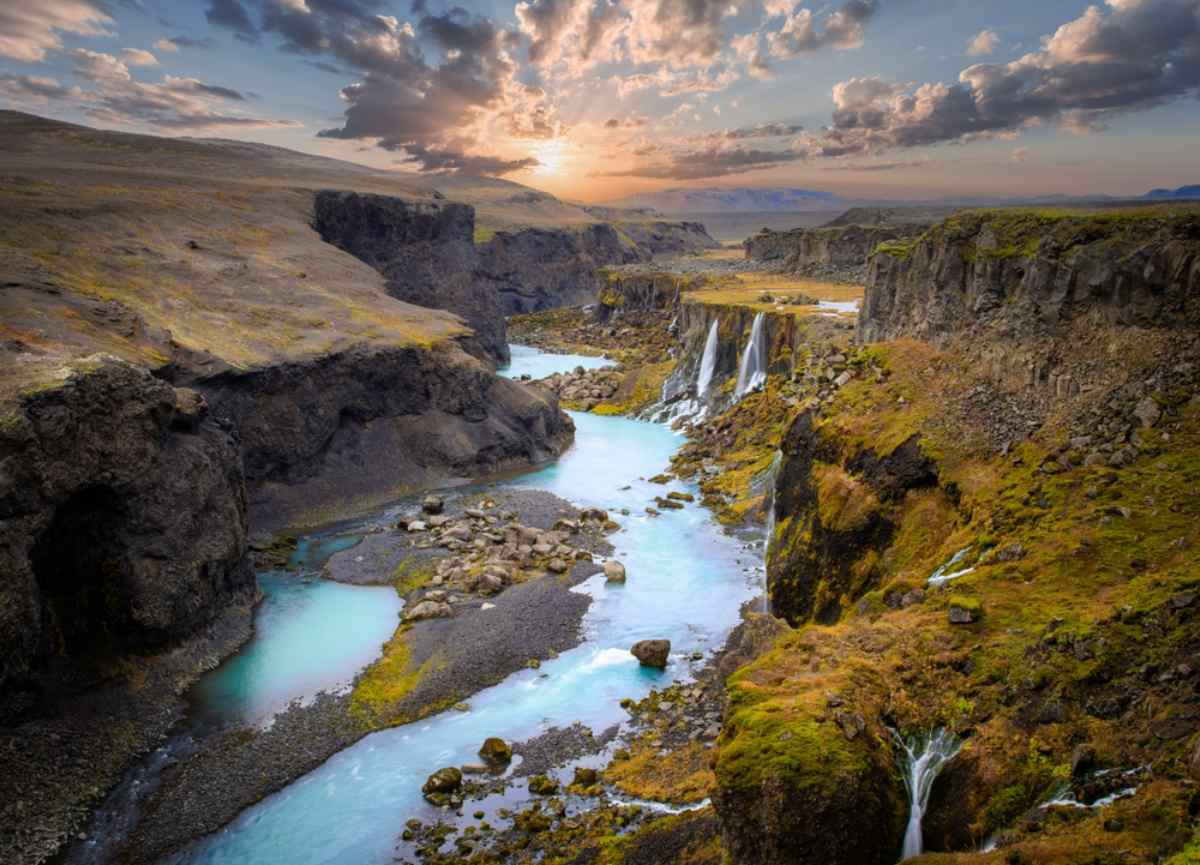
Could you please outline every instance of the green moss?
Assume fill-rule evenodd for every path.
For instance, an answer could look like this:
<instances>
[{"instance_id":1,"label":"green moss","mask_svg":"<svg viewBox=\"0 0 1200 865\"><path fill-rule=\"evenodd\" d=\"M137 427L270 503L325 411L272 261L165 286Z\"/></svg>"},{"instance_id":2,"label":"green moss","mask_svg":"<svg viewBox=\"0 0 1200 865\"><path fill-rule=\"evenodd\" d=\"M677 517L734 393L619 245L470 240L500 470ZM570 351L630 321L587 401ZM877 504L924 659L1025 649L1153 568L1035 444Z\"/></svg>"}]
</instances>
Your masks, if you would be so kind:
<instances>
[{"instance_id":1,"label":"green moss","mask_svg":"<svg viewBox=\"0 0 1200 865\"><path fill-rule=\"evenodd\" d=\"M423 559L416 557L411 557L399 562L391 577L390 581L396 591L402 598L414 591L426 585L436 573L436 562L432 559Z\"/></svg>"},{"instance_id":2,"label":"green moss","mask_svg":"<svg viewBox=\"0 0 1200 865\"><path fill-rule=\"evenodd\" d=\"M823 527L833 532L849 532L859 530L868 525L872 517L879 512L880 503L868 486L852 477L839 467L819 463L813 466L812 473L818 496L818 513Z\"/></svg>"}]
</instances>

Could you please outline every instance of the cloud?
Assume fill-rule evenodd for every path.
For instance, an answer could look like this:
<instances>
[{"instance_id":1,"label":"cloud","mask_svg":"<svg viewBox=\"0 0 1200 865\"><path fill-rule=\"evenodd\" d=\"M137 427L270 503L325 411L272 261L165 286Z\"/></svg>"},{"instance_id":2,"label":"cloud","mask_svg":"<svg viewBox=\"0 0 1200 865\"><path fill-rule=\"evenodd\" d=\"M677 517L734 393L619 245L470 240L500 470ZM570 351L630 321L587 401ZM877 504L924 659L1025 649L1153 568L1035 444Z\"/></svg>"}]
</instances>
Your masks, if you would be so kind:
<instances>
[{"instance_id":1,"label":"cloud","mask_svg":"<svg viewBox=\"0 0 1200 865\"><path fill-rule=\"evenodd\" d=\"M29 104L44 105L50 101L70 99L78 95L79 89L62 86L56 79L47 77L23 76L8 74L0 74L0 95L16 104Z\"/></svg>"},{"instance_id":2,"label":"cloud","mask_svg":"<svg viewBox=\"0 0 1200 865\"><path fill-rule=\"evenodd\" d=\"M0 6L0 56L31 63L42 61L48 51L62 49L61 33L88 36L109 35L105 28L114 22L98 3L87 0L38 0L34 3L23 0L5 0Z\"/></svg>"},{"instance_id":3,"label":"cloud","mask_svg":"<svg viewBox=\"0 0 1200 865\"><path fill-rule=\"evenodd\" d=\"M215 44L213 39L206 37L197 39L182 35L170 37L168 41L179 48L189 48L206 49L211 48Z\"/></svg>"},{"instance_id":4,"label":"cloud","mask_svg":"<svg viewBox=\"0 0 1200 865\"><path fill-rule=\"evenodd\" d=\"M245 40L256 40L258 36L258 31L247 10L239 0L209 0L209 5L205 13L206 19L210 25L231 30L237 35Z\"/></svg>"},{"instance_id":5,"label":"cloud","mask_svg":"<svg viewBox=\"0 0 1200 865\"><path fill-rule=\"evenodd\" d=\"M897 161L866 163L854 163L848 162L822 166L821 171L875 172L884 172L922 167L930 163L926 160L905 160Z\"/></svg>"},{"instance_id":6,"label":"cloud","mask_svg":"<svg viewBox=\"0 0 1200 865\"><path fill-rule=\"evenodd\" d=\"M1010 161L1014 163L1023 163L1027 160L1029 152L1028 147L1018 147L1013 150L1010 157Z\"/></svg>"},{"instance_id":7,"label":"cloud","mask_svg":"<svg viewBox=\"0 0 1200 865\"><path fill-rule=\"evenodd\" d=\"M762 48L762 39L760 34L756 32L736 36L731 42L731 47L736 57L746 64L747 72L753 77L762 80L767 80L773 77Z\"/></svg>"},{"instance_id":8,"label":"cloud","mask_svg":"<svg viewBox=\"0 0 1200 865\"><path fill-rule=\"evenodd\" d=\"M348 140L372 140L382 149L406 152L423 171L505 173L536 165L527 159L511 159L477 152L480 143L494 137L497 131L518 139L547 138L560 131L543 89L520 82L512 50L517 47L517 34L456 6L442 15L424 15L415 27L384 15L368 19L358 15L318 18L315 22L321 29L320 42L309 40L290 24L288 32L298 50L321 43L327 52L363 73L362 78L340 91L346 106L343 125L319 131L319 137ZM427 62L419 41L433 44L443 57L438 63Z\"/></svg>"},{"instance_id":9,"label":"cloud","mask_svg":"<svg viewBox=\"0 0 1200 865\"><path fill-rule=\"evenodd\" d=\"M805 128L799 124L794 124L774 122L760 124L753 126L728 129L716 134L717 136L730 140L738 140L792 136L798 134Z\"/></svg>"},{"instance_id":10,"label":"cloud","mask_svg":"<svg viewBox=\"0 0 1200 865\"><path fill-rule=\"evenodd\" d=\"M70 107L82 109L92 118L101 122L122 125L138 124L161 130L197 130L227 127L264 128L298 126L296 122L256 117L228 111L224 106L230 102L244 102L246 97L238 91L206 83L193 78L166 76L159 84L136 81L125 62L112 55L78 48L72 54L75 76L90 86L64 87L54 79L11 76L0 77L0 92L17 104L44 104L58 101Z\"/></svg>"},{"instance_id":11,"label":"cloud","mask_svg":"<svg viewBox=\"0 0 1200 865\"><path fill-rule=\"evenodd\" d=\"M999 36L994 30L986 29L981 31L969 40L966 49L966 54L971 57L990 55L995 51L999 43Z\"/></svg>"},{"instance_id":12,"label":"cloud","mask_svg":"<svg viewBox=\"0 0 1200 865\"><path fill-rule=\"evenodd\" d=\"M421 145L410 145L405 150L422 171L441 174L500 175L535 167L541 163L535 158L531 157L508 159L490 156L477 156L450 149L428 149Z\"/></svg>"},{"instance_id":13,"label":"cloud","mask_svg":"<svg viewBox=\"0 0 1200 865\"><path fill-rule=\"evenodd\" d=\"M605 128L612 129L631 129L644 127L649 123L646 118L638 116L632 116L624 118L611 117L604 124Z\"/></svg>"},{"instance_id":14,"label":"cloud","mask_svg":"<svg viewBox=\"0 0 1200 865\"><path fill-rule=\"evenodd\" d=\"M612 176L675 180L695 180L719 177L759 170L804 159L806 155L805 151L791 150L767 150L739 147L729 148L711 147L672 153L666 161L649 162L624 171L609 173L604 176Z\"/></svg>"},{"instance_id":15,"label":"cloud","mask_svg":"<svg viewBox=\"0 0 1200 865\"><path fill-rule=\"evenodd\" d=\"M127 48L122 50L122 59L127 65L141 67L158 65L158 59L151 52L140 49L133 49Z\"/></svg>"},{"instance_id":16,"label":"cloud","mask_svg":"<svg viewBox=\"0 0 1200 865\"><path fill-rule=\"evenodd\" d=\"M1093 131L1103 128L1108 118L1195 96L1200 88L1200 3L1195 0L1108 0L1107 9L1093 6L1043 39L1041 49L1006 64L975 64L961 71L957 84L928 83L913 87L874 78L851 79L834 87L833 125L812 142L816 154L839 156L989 137L1011 137L1030 126L1053 121L1069 131Z\"/></svg>"},{"instance_id":17,"label":"cloud","mask_svg":"<svg viewBox=\"0 0 1200 865\"><path fill-rule=\"evenodd\" d=\"M178 53L180 49L180 45L172 39L164 37L155 41L152 47L161 53Z\"/></svg>"},{"instance_id":18,"label":"cloud","mask_svg":"<svg viewBox=\"0 0 1200 865\"><path fill-rule=\"evenodd\" d=\"M830 47L844 50L858 48L863 44L866 25L875 14L878 7L877 0L851 0L824 19L822 28L818 29L813 12L806 8L797 9L786 17L781 29L767 34L767 41L771 57L784 60Z\"/></svg>"}]
</instances>

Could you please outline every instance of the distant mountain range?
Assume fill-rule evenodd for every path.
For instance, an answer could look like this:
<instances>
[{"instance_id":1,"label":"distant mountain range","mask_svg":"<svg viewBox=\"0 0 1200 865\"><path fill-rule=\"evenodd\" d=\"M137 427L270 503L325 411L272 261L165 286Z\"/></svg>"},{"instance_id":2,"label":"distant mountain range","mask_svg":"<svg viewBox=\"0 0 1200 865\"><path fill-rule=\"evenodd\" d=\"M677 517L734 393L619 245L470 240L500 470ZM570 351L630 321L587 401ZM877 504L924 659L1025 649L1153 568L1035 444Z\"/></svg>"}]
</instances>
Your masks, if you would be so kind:
<instances>
[{"instance_id":1,"label":"distant mountain range","mask_svg":"<svg viewBox=\"0 0 1200 865\"><path fill-rule=\"evenodd\" d=\"M846 202L836 194L799 188L758 188L748 187L732 188L708 187L704 188L672 188L630 196L607 204L613 207L628 208L651 208L660 213L741 213L831 211L846 207Z\"/></svg>"},{"instance_id":2,"label":"distant mountain range","mask_svg":"<svg viewBox=\"0 0 1200 865\"><path fill-rule=\"evenodd\" d=\"M1093 203L1106 201L1167 200L1200 199L1200 183L1171 189L1155 189L1141 196L1117 196L1100 194L1084 196L1050 195L1022 198L987 196L953 196L935 200L889 201L843 198L835 193L791 187L675 188L638 194L607 203L605 209L617 208L650 211L665 215L684 214L815 213L841 210L856 206L906 206L928 204L942 206L999 206L1026 203L1058 204Z\"/></svg>"},{"instance_id":3,"label":"distant mountain range","mask_svg":"<svg viewBox=\"0 0 1200 865\"><path fill-rule=\"evenodd\" d=\"M1180 186L1174 190L1162 188L1152 190L1143 197L1150 199L1200 199L1200 184Z\"/></svg>"}]
</instances>

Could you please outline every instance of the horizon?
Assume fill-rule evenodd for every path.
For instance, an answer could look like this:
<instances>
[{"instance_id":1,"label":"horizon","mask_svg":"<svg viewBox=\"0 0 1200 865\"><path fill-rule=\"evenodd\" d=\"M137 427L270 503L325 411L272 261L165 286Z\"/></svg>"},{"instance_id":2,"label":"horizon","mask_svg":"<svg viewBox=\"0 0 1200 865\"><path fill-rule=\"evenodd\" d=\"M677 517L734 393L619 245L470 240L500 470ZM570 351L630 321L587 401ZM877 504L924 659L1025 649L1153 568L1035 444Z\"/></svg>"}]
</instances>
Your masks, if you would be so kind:
<instances>
[{"instance_id":1,"label":"horizon","mask_svg":"<svg viewBox=\"0 0 1200 865\"><path fill-rule=\"evenodd\" d=\"M98 128L163 135L255 141L397 172L488 174L591 205L669 189L801 188L852 201L932 201L957 198L1138 197L1153 189L1185 186L1199 179L1200 0L1016 3L993 9L947 0L858 0L822 6L779 0L626 0L530 0L514 4L371 0L210 0L206 3L48 0L34 9L0 10L0 105Z\"/></svg>"}]
</instances>

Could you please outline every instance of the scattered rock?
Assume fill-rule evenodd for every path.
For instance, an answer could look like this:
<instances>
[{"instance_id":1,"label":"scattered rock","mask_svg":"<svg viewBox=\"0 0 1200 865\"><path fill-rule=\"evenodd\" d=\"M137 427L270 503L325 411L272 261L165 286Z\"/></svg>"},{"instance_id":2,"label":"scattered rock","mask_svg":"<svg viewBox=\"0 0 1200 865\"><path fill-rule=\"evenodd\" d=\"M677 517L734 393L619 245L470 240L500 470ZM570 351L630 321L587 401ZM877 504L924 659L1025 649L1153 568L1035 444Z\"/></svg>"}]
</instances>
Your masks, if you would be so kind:
<instances>
[{"instance_id":1,"label":"scattered rock","mask_svg":"<svg viewBox=\"0 0 1200 865\"><path fill-rule=\"evenodd\" d=\"M449 803L452 797L461 788L463 775L459 769L454 767L445 767L436 771L429 776L422 788L422 793L427 800L436 805L444 805Z\"/></svg>"},{"instance_id":2,"label":"scattered rock","mask_svg":"<svg viewBox=\"0 0 1200 865\"><path fill-rule=\"evenodd\" d=\"M976 599L957 596L950 599L948 617L950 624L956 625L971 624L977 622L982 616L983 611L981 603Z\"/></svg>"},{"instance_id":3,"label":"scattered rock","mask_svg":"<svg viewBox=\"0 0 1200 865\"><path fill-rule=\"evenodd\" d=\"M530 792L537 795L550 796L559 793L559 785L557 781L545 775L535 775L529 778L528 787Z\"/></svg>"},{"instance_id":4,"label":"scattered rock","mask_svg":"<svg viewBox=\"0 0 1200 865\"><path fill-rule=\"evenodd\" d=\"M663 639L651 639L638 642L631 648L631 652L638 660L641 665L661 669L666 667L671 647L670 641Z\"/></svg>"},{"instance_id":5,"label":"scattered rock","mask_svg":"<svg viewBox=\"0 0 1200 865\"><path fill-rule=\"evenodd\" d=\"M422 510L426 513L432 515L442 514L444 507L444 501L441 497L434 495L430 495L425 497L422 503Z\"/></svg>"},{"instance_id":6,"label":"scattered rock","mask_svg":"<svg viewBox=\"0 0 1200 865\"><path fill-rule=\"evenodd\" d=\"M606 582L613 583L626 583L626 571L625 567L621 562L614 560L608 560L603 566Z\"/></svg>"},{"instance_id":7,"label":"scattered rock","mask_svg":"<svg viewBox=\"0 0 1200 865\"><path fill-rule=\"evenodd\" d=\"M447 618L453 616L453 609L449 604L443 601L422 600L404 612L404 620L409 621L418 621L437 618Z\"/></svg>"},{"instance_id":8,"label":"scattered rock","mask_svg":"<svg viewBox=\"0 0 1200 865\"><path fill-rule=\"evenodd\" d=\"M488 737L478 751L479 756L488 764L492 766L505 766L512 762L512 747L502 739L497 737Z\"/></svg>"}]
</instances>

